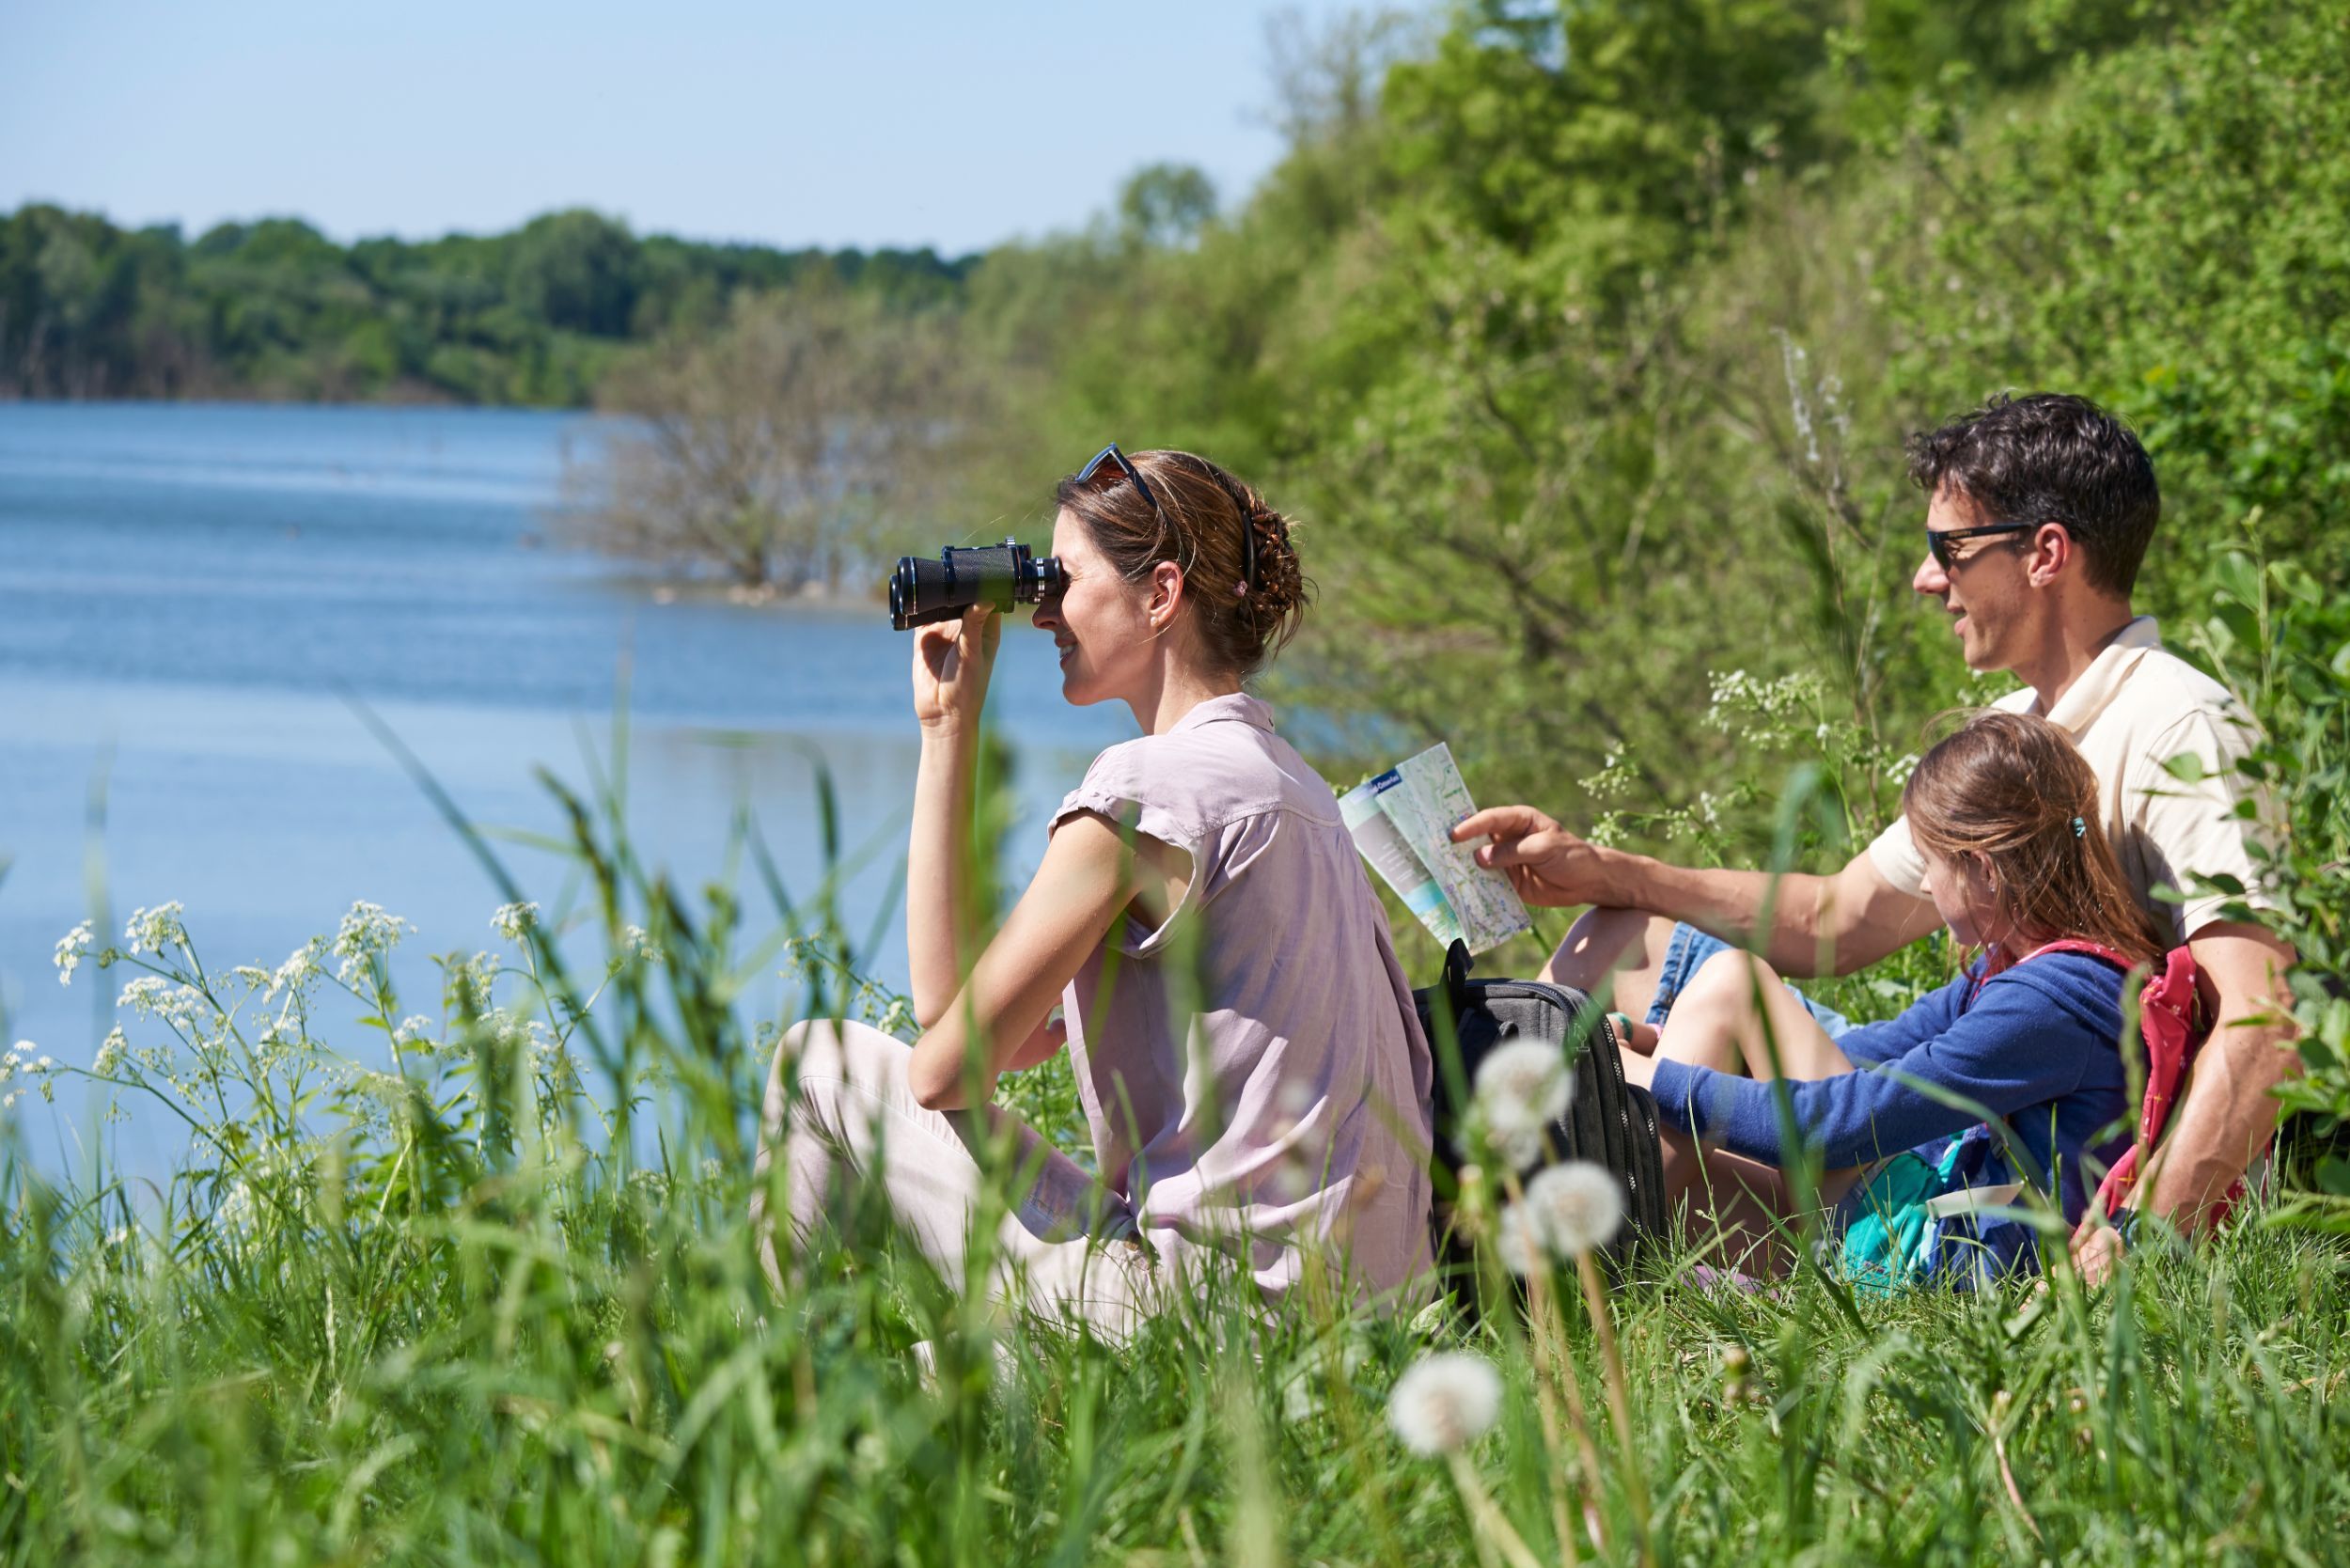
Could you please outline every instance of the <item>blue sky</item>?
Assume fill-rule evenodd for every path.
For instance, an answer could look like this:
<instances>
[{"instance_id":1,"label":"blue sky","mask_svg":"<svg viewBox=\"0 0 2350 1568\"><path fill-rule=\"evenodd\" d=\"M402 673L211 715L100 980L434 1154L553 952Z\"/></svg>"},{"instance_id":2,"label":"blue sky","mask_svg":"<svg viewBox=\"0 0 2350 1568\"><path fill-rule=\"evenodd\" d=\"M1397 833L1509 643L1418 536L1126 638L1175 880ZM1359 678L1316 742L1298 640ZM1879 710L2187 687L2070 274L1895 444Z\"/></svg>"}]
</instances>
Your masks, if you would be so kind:
<instances>
[{"instance_id":1,"label":"blue sky","mask_svg":"<svg viewBox=\"0 0 2350 1568\"><path fill-rule=\"evenodd\" d=\"M1003 3L993 7L912 0L891 7L677 0L667 5L421 0L372 5L273 0L0 0L0 211L35 198L102 211L119 223L180 221L192 234L224 218L299 214L336 237L500 230L549 208L585 204L623 217L639 230L795 245L932 244L952 252L1081 225L1136 166L1162 159L1200 165L1232 203L1279 155L1278 137L1259 120L1272 100L1264 21L1279 0L1193 0L1180 7ZM1350 8L1337 0L1303 0L1308 20Z\"/></svg>"}]
</instances>

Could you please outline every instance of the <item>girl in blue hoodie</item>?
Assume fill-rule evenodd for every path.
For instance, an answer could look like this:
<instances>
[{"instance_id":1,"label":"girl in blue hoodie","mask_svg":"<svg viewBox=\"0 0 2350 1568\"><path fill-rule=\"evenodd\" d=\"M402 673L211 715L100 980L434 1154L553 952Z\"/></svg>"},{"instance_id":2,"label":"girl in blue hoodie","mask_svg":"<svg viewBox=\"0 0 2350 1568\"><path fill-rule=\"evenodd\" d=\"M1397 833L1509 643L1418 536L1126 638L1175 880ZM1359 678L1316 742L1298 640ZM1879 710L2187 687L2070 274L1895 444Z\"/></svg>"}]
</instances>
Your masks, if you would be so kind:
<instances>
[{"instance_id":1,"label":"girl in blue hoodie","mask_svg":"<svg viewBox=\"0 0 2350 1568\"><path fill-rule=\"evenodd\" d=\"M1962 975L1890 1021L1860 1027L1833 1041L1761 959L1732 949L1705 963L1659 1031L1637 1029L1622 1053L1627 1077L1652 1089L1664 1128L1666 1190L1696 1225L1714 1223L1732 1245L1725 1261L1747 1268L1783 1268L1785 1221L1795 1210L1784 1167L1807 1150L1825 1166L1816 1187L1851 1275L1882 1285L1929 1278L1960 1284L2037 1267L2031 1228L2014 1215L2027 1185L2055 1200L2069 1225L2083 1214L2100 1171L2127 1145L2123 988L2129 971L2160 956L2154 928L2130 893L2104 831L2098 779L2062 731L2036 716L1992 710L1928 751L1904 788L1903 807L1929 869L1928 889L1957 944L1981 950ZM1784 1078L1797 1146L1787 1143L1776 1078Z\"/></svg>"}]
</instances>

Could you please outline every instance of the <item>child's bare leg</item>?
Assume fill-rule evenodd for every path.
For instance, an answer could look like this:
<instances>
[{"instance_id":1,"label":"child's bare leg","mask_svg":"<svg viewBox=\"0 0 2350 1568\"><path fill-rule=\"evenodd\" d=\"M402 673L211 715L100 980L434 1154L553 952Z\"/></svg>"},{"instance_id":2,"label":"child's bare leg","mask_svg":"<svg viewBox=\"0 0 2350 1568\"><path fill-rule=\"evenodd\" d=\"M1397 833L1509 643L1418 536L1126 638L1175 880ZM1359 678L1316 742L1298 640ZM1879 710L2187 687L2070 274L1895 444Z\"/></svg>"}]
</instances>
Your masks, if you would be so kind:
<instances>
[{"instance_id":1,"label":"child's bare leg","mask_svg":"<svg viewBox=\"0 0 2350 1568\"><path fill-rule=\"evenodd\" d=\"M1674 1005L1645 1060L1631 1060L1631 1047L1626 1047L1625 1074L1629 1080L1646 1084L1653 1074L1653 1062L1668 1059L1734 1074L1745 1069L1737 1040L1719 1003L1709 1004L1693 984ZM1677 1200L1698 1177L1702 1153L1693 1138L1669 1127L1660 1128L1664 1195L1668 1202Z\"/></svg>"},{"instance_id":2,"label":"child's bare leg","mask_svg":"<svg viewBox=\"0 0 2350 1568\"><path fill-rule=\"evenodd\" d=\"M1853 1065L1767 964L1739 950L1719 953L1700 966L1669 1013L1653 1055L1766 1081L1777 1076L1808 1081L1851 1072ZM1786 1258L1775 1227L1794 1214L1791 1186L1783 1171L1753 1160L1700 1146L1686 1135L1665 1129L1661 1137L1667 1200L1686 1205L1690 1217L1720 1228L1730 1253L1723 1261L1748 1270L1784 1271ZM1817 1191L1822 1202L1834 1202L1851 1185L1854 1171L1824 1174Z\"/></svg>"},{"instance_id":3,"label":"child's bare leg","mask_svg":"<svg viewBox=\"0 0 2350 1568\"><path fill-rule=\"evenodd\" d=\"M1574 987L1637 1020L1644 1018L1662 973L1674 922L1633 908L1592 908L1578 917L1538 977L1546 982Z\"/></svg>"},{"instance_id":4,"label":"child's bare leg","mask_svg":"<svg viewBox=\"0 0 2350 1568\"><path fill-rule=\"evenodd\" d=\"M1738 1064L1750 1077L1765 1081L1778 1077L1812 1081L1854 1072L1853 1064L1798 998L1763 960L1733 950L1718 953L1700 966L1668 1019L1664 1042L1670 1042L1684 1011L1697 1011L1690 1027L1725 1039Z\"/></svg>"},{"instance_id":5,"label":"child's bare leg","mask_svg":"<svg viewBox=\"0 0 2350 1568\"><path fill-rule=\"evenodd\" d=\"M1794 1183L1784 1170L1717 1149L1703 1151L1684 1202L1693 1236L1703 1237L1706 1262L1752 1275L1783 1276L1793 1265L1790 1225L1799 1212ZM1858 1167L1823 1172L1812 1194L1820 1207L1832 1207L1849 1192L1861 1172Z\"/></svg>"}]
</instances>

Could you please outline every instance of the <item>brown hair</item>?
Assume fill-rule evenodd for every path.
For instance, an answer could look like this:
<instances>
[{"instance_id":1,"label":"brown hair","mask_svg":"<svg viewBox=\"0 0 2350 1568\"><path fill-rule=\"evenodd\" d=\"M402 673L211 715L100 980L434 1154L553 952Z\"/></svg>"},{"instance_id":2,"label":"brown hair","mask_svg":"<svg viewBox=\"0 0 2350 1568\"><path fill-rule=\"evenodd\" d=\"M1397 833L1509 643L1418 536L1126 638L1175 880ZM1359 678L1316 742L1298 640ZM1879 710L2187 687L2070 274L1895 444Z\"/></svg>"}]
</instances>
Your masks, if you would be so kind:
<instances>
[{"instance_id":1,"label":"brown hair","mask_svg":"<svg viewBox=\"0 0 2350 1568\"><path fill-rule=\"evenodd\" d=\"M1930 495L1945 484L1964 495L1981 511L1983 524L2056 522L2063 525L2082 554L2087 582L2109 593L2128 597L2160 516L2160 495L2152 462L2137 435L2122 420L2082 397L2036 392L2021 398L1995 397L1982 407L1934 431L1913 434L1906 443L1911 478Z\"/></svg>"},{"instance_id":2,"label":"brown hair","mask_svg":"<svg viewBox=\"0 0 2350 1568\"><path fill-rule=\"evenodd\" d=\"M1057 487L1056 503L1074 514L1120 575L1130 582L1145 578L1159 562L1173 562L1184 574L1186 604L1206 658L1220 670L1246 678L1295 635L1312 590L1291 540L1291 524L1252 488L1212 461L1184 451L1161 450L1134 453L1130 459L1149 488L1148 496L1109 464L1086 484L1068 477Z\"/></svg>"},{"instance_id":3,"label":"brown hair","mask_svg":"<svg viewBox=\"0 0 2350 1568\"><path fill-rule=\"evenodd\" d=\"M2131 893L2103 827L2099 783L2093 771L2061 729L2033 715L1991 709L1979 714L1926 752L1904 787L1903 804L1917 846L1948 861L1979 855L1988 863L1998 910L2019 945L2078 937L2109 946L2138 963L2154 963L2164 946L2154 925Z\"/></svg>"}]
</instances>

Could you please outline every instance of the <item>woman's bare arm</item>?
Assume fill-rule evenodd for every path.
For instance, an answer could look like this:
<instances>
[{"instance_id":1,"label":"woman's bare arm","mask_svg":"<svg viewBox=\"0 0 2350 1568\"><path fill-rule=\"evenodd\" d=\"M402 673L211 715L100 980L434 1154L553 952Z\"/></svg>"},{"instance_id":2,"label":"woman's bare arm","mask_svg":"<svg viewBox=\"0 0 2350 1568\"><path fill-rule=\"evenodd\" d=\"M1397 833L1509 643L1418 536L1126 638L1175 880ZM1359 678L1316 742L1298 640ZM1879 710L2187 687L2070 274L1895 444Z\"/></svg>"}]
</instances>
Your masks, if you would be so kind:
<instances>
[{"instance_id":1,"label":"woman's bare arm","mask_svg":"<svg viewBox=\"0 0 2350 1568\"><path fill-rule=\"evenodd\" d=\"M1167 874L1171 862L1189 868L1183 852L1144 836L1130 846L1109 819L1089 811L1072 816L1056 830L1038 871L1002 928L973 967L970 979L916 1043L908 1070L909 1086L917 1102L932 1109L956 1109L986 1102L1000 1073L1048 1058L1046 1020L1061 993L1131 904L1150 919L1182 900L1182 883Z\"/></svg>"}]
</instances>

